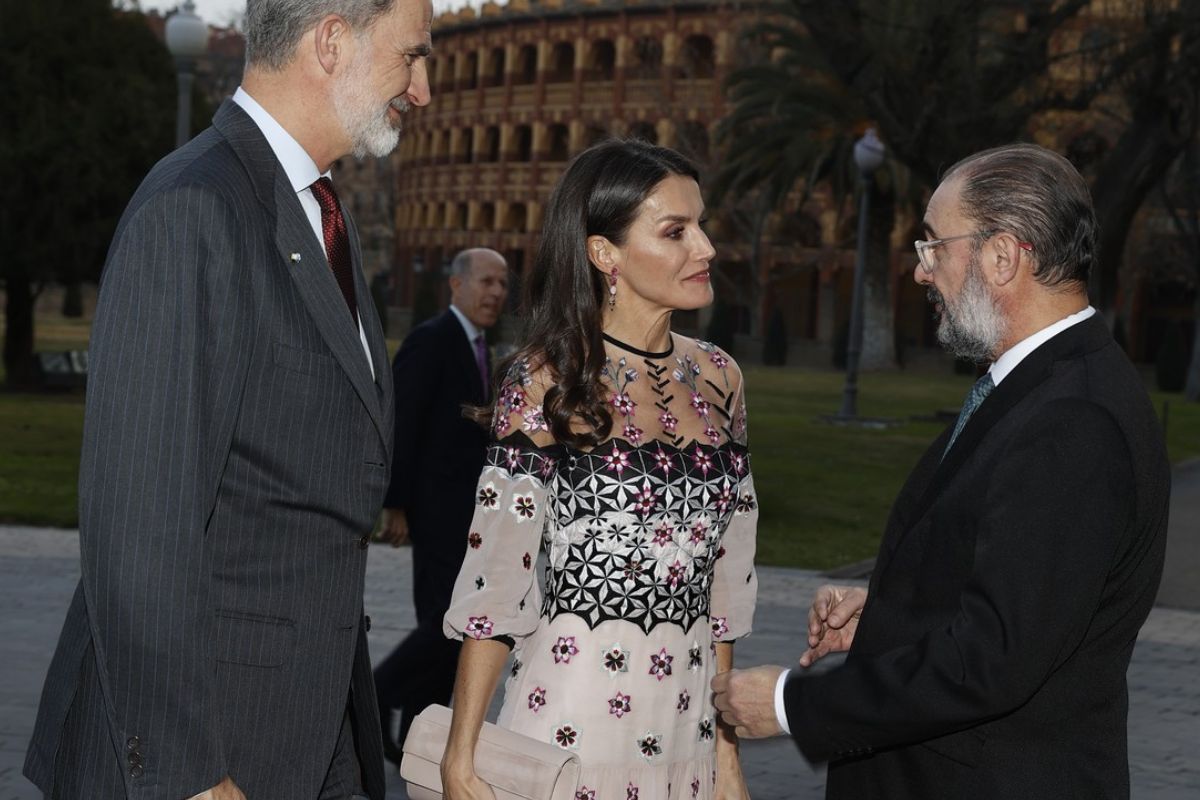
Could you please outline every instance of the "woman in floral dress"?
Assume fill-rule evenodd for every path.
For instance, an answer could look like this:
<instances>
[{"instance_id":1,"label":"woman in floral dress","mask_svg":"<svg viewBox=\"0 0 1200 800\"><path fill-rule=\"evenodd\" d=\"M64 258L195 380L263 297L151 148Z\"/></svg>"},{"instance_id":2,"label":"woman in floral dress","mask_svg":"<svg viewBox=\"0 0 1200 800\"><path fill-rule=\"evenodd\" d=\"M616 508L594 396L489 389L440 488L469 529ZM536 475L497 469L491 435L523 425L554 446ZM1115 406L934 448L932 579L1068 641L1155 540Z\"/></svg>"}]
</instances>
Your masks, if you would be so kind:
<instances>
[{"instance_id":1,"label":"woman in floral dress","mask_svg":"<svg viewBox=\"0 0 1200 800\"><path fill-rule=\"evenodd\" d=\"M702 229L703 204L694 167L675 152L638 142L610 141L583 152L565 172L548 203L542 243L526 282L525 345L512 359L491 415L494 438L481 476L467 554L445 622L446 635L465 639L456 682L454 719L442 770L447 799L491 798L491 789L474 774L473 753L482 721L510 647L516 647L499 725L578 753L582 766L578 800L661 800L747 797L733 732L720 724L709 696L712 675L732 668L733 641L750 632L757 582L753 565L757 511L748 458L742 376L733 360L715 346L671 333L671 313L712 303L708 266L715 252ZM549 556L542 578L535 574L539 547Z\"/></svg>"}]
</instances>

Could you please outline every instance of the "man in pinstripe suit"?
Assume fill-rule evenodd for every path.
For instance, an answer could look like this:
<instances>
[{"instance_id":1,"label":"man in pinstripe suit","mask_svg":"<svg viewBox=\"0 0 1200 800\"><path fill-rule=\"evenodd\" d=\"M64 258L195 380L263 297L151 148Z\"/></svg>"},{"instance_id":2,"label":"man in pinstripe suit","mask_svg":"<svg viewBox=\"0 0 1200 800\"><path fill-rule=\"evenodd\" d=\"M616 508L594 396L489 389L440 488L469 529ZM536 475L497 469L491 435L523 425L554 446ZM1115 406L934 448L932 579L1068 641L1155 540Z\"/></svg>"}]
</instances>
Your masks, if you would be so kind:
<instances>
[{"instance_id":1,"label":"man in pinstripe suit","mask_svg":"<svg viewBox=\"0 0 1200 800\"><path fill-rule=\"evenodd\" d=\"M366 643L362 598L368 538L387 486L392 436L392 389L381 327L363 279L356 230L338 204L327 174L334 161L348 153L386 155L397 143L402 111L430 100L425 67L432 11L428 0L249 0L246 13L247 67L241 90L220 108L210 129L157 165L133 197L118 227L105 269L94 327L80 482L81 577L47 678L24 773L51 798L319 800L385 796L380 734Z\"/></svg>"}]
</instances>

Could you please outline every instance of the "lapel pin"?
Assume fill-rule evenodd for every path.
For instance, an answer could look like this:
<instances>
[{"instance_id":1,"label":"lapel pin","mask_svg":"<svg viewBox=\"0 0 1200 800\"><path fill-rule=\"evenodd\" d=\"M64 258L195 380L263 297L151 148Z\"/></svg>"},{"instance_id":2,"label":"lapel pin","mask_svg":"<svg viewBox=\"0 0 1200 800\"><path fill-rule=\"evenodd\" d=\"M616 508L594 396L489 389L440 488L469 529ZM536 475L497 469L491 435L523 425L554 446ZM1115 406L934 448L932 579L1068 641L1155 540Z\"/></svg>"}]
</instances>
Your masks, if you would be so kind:
<instances>
[{"instance_id":1,"label":"lapel pin","mask_svg":"<svg viewBox=\"0 0 1200 800\"><path fill-rule=\"evenodd\" d=\"M294 264L301 262L301 254L298 252L294 252L290 254L290 261Z\"/></svg>"}]
</instances>

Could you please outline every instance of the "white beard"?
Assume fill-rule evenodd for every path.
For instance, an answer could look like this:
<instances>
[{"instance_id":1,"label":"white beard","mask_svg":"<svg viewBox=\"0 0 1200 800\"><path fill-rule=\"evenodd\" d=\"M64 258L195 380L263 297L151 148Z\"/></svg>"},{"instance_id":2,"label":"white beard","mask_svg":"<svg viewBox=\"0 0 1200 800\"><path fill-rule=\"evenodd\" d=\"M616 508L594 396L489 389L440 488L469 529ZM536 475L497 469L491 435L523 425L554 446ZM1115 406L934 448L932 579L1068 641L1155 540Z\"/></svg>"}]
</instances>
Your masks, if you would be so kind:
<instances>
[{"instance_id":1,"label":"white beard","mask_svg":"<svg viewBox=\"0 0 1200 800\"><path fill-rule=\"evenodd\" d=\"M397 145L401 134L401 126L392 124L388 117L388 107L394 107L401 112L408 111L408 104L400 99L376 111L376 101L369 93L369 43L364 36L358 45L354 59L336 83L333 96L334 109L338 119L351 140L353 156L360 159L367 156L384 157L391 153Z\"/></svg>"},{"instance_id":2,"label":"white beard","mask_svg":"<svg viewBox=\"0 0 1200 800\"><path fill-rule=\"evenodd\" d=\"M966 280L953 305L949 304L939 291L931 286L928 292L929 299L941 307L941 318L937 331L938 342L956 357L980 363L994 360L1007 331L1007 321L1000 307L984 282L979 254L973 253L967 268Z\"/></svg>"}]
</instances>

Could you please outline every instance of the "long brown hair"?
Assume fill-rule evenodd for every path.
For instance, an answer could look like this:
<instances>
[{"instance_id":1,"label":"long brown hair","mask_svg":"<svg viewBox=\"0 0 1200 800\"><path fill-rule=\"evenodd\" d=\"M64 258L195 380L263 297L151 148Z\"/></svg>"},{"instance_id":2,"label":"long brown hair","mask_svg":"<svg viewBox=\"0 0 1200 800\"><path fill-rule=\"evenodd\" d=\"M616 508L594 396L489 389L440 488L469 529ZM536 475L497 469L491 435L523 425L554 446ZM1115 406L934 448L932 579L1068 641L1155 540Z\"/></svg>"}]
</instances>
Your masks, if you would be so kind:
<instances>
[{"instance_id":1,"label":"long brown hair","mask_svg":"<svg viewBox=\"0 0 1200 800\"><path fill-rule=\"evenodd\" d=\"M608 294L603 274L592 266L585 249L588 236L600 235L621 247L642 203L664 179L674 174L699 180L698 170L678 152L637 140L608 140L579 153L560 178L548 201L541 239L525 281L520 315L524 322L520 348L497 369L497 390L514 363L527 362L531 370L548 369L554 381L543 397L543 412L555 441L579 448L593 447L608 437L613 425L601 376L606 362L602 333L602 310ZM475 417L490 421L495 404Z\"/></svg>"}]
</instances>

